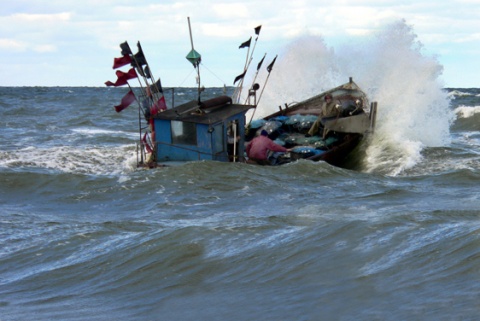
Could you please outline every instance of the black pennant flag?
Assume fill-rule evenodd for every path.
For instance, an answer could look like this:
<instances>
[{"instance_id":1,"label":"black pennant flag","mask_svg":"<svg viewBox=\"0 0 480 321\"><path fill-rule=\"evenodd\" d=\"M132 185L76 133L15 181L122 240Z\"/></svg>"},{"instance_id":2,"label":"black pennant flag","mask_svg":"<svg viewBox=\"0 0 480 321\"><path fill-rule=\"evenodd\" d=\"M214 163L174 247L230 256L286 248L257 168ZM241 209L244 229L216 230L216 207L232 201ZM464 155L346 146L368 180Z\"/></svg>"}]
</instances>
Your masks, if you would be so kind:
<instances>
[{"instance_id":1,"label":"black pennant flag","mask_svg":"<svg viewBox=\"0 0 480 321\"><path fill-rule=\"evenodd\" d=\"M277 56L273 59L273 60L267 67L268 74L269 73L272 71L274 63L275 63Z\"/></svg>"},{"instance_id":2,"label":"black pennant flag","mask_svg":"<svg viewBox=\"0 0 480 321\"><path fill-rule=\"evenodd\" d=\"M257 69L257 71L260 69L266 56L265 54L264 56L258 64Z\"/></svg>"},{"instance_id":3,"label":"black pennant flag","mask_svg":"<svg viewBox=\"0 0 480 321\"><path fill-rule=\"evenodd\" d=\"M126 40L125 42L120 44L121 52L121 53L123 56L127 55L131 55L132 53L130 48Z\"/></svg>"},{"instance_id":4,"label":"black pennant flag","mask_svg":"<svg viewBox=\"0 0 480 321\"><path fill-rule=\"evenodd\" d=\"M144 69L144 73L145 77L150 79L151 78L152 78L150 71L150 69L147 65Z\"/></svg>"},{"instance_id":5,"label":"black pennant flag","mask_svg":"<svg viewBox=\"0 0 480 321\"><path fill-rule=\"evenodd\" d=\"M163 90L160 79L158 79L154 84L150 85L150 89L152 93L162 93L163 95Z\"/></svg>"},{"instance_id":6,"label":"black pennant flag","mask_svg":"<svg viewBox=\"0 0 480 321\"><path fill-rule=\"evenodd\" d=\"M250 47L250 42L251 44L252 37L250 37L250 39L246 41L239 46L239 49L247 47Z\"/></svg>"},{"instance_id":7,"label":"black pennant flag","mask_svg":"<svg viewBox=\"0 0 480 321\"><path fill-rule=\"evenodd\" d=\"M146 59L143 52L140 42L137 43L138 51L134 56L133 54L134 59L132 59L132 61L131 65L133 66L141 69L140 67L147 64Z\"/></svg>"},{"instance_id":8,"label":"black pennant flag","mask_svg":"<svg viewBox=\"0 0 480 321\"><path fill-rule=\"evenodd\" d=\"M244 78L244 77L246 73L246 71L244 71L244 72L236 77L233 83L234 84L239 80L243 78Z\"/></svg>"},{"instance_id":9,"label":"black pennant flag","mask_svg":"<svg viewBox=\"0 0 480 321\"><path fill-rule=\"evenodd\" d=\"M260 32L262 26L261 25L257 26L255 29L254 27L255 33L257 36L258 36Z\"/></svg>"}]
</instances>

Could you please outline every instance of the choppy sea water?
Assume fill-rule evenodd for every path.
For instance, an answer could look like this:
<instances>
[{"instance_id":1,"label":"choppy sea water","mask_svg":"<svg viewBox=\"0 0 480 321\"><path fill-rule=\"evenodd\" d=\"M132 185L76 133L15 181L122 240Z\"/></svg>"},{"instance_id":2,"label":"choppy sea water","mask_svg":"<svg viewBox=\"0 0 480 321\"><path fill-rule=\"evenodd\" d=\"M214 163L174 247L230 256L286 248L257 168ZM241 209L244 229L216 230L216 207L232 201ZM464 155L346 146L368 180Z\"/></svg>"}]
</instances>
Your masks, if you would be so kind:
<instances>
[{"instance_id":1,"label":"choppy sea water","mask_svg":"<svg viewBox=\"0 0 480 321\"><path fill-rule=\"evenodd\" d=\"M387 320L476 320L480 312L480 193L477 187L480 176L480 89L445 89L451 118L446 143L432 146L401 131L380 130L355 153L350 170L322 163L299 162L277 167L211 162L192 162L170 167L148 170L136 169L135 142L138 138L138 110L133 106L118 114L112 108L125 93L125 89L45 87L2 87L0 93L0 320ZM176 103L195 98L195 90L180 88L175 91ZM388 104L379 103L379 121L389 123ZM206 95L222 94L221 89L209 88ZM423 135L428 136L429 128L423 128Z\"/></svg>"}]
</instances>

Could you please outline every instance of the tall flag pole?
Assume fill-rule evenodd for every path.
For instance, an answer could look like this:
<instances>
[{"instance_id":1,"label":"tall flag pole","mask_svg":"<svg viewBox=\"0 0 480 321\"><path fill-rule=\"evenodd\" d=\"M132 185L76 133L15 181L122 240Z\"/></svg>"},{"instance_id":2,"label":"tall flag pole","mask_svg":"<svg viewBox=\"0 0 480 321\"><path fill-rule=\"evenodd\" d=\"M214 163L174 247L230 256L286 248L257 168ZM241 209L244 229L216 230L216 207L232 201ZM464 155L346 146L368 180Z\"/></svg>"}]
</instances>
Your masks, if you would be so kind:
<instances>
[{"instance_id":1,"label":"tall flag pole","mask_svg":"<svg viewBox=\"0 0 480 321\"><path fill-rule=\"evenodd\" d=\"M139 72L142 76L146 86L145 93L145 99L147 100L151 99L152 106L147 107L151 107L152 115L153 116L159 112L167 109L165 99L163 93L163 87L162 89L160 78L156 81L147 60L145 56L142 48L140 42L137 42L138 52L134 57L136 63L136 67ZM149 79L151 80L151 84L149 83Z\"/></svg>"},{"instance_id":2,"label":"tall flag pole","mask_svg":"<svg viewBox=\"0 0 480 321\"><path fill-rule=\"evenodd\" d=\"M257 42L261 29L262 25L260 25L255 28L254 29L256 36L253 48L250 54L250 49L252 37L248 40L243 43L239 46L239 49L243 48L248 47L248 49L246 57L246 62L245 64L243 73L236 78L234 82L234 85L237 80L241 80L239 84L236 88L233 95L233 100L238 103L239 103L240 99L240 97L243 87L243 80L253 58L253 54L255 50Z\"/></svg>"},{"instance_id":3,"label":"tall flag pole","mask_svg":"<svg viewBox=\"0 0 480 321\"><path fill-rule=\"evenodd\" d=\"M116 71L117 79L115 82L107 81L105 85L114 87L128 85L129 89L128 93L123 97L119 105L114 106L116 111L120 112L128 107L136 100L138 104L139 130L139 135L142 148L140 164L144 163L144 149L151 154L151 158L147 159L147 163L154 161L155 155L155 133L154 122L152 116L161 111L167 109L160 80L160 77L156 82L143 52L140 42L137 42L138 52L133 54L127 41L120 44L121 52L121 57L114 58L113 69L117 69L130 64L131 68L126 72L119 70ZM136 97L133 89L127 81L137 77L141 90L141 100ZM142 112L149 125L142 129ZM142 132L145 128L145 133L142 139ZM149 133L150 142L146 141ZM138 149L137 151L137 162L138 160Z\"/></svg>"},{"instance_id":4,"label":"tall flag pole","mask_svg":"<svg viewBox=\"0 0 480 321\"><path fill-rule=\"evenodd\" d=\"M133 54L127 41L120 44L121 52L122 57L114 58L113 70L124 66L130 64L132 68L127 72L116 70L117 80L115 83L108 81L104 84L108 86L119 86L128 85L130 90L123 98L120 105L115 106L115 110L119 112L126 108L136 100L138 104L138 111L139 133L140 141L145 143L145 147L153 156L154 144L147 146L146 137L148 133L148 128L142 140L142 123L141 116L142 112L147 121L150 126L151 141L154 142L154 124L151 116L162 110L166 109L166 104L163 95L163 91L161 87L160 80L156 82L151 72L139 41L137 44L138 50L137 54ZM136 77L141 88L141 100L136 98L133 89L127 81ZM143 163L144 159L142 151L140 163ZM154 83L149 86L149 79ZM144 90L143 82L146 86Z\"/></svg>"},{"instance_id":5,"label":"tall flag pole","mask_svg":"<svg viewBox=\"0 0 480 321\"><path fill-rule=\"evenodd\" d=\"M143 71L138 69L137 67L139 63L138 60L138 56L137 58L135 54L134 56L127 41L125 41L119 45L121 49L121 53L124 57L128 56L130 61L129 64L133 67L130 69L137 70L136 75L138 81L141 88L143 89L143 87L140 79L137 74L143 75ZM114 60L114 68L116 63L118 58L117 58L115 59Z\"/></svg>"},{"instance_id":6,"label":"tall flag pole","mask_svg":"<svg viewBox=\"0 0 480 321\"><path fill-rule=\"evenodd\" d=\"M187 17L190 36L191 46L191 51L187 54L186 59L189 60L197 71L198 94L198 104L202 103L200 97L201 93L200 69L199 65L201 61L201 55L194 49L192 32L191 27L190 21L190 17Z\"/></svg>"},{"instance_id":7,"label":"tall flag pole","mask_svg":"<svg viewBox=\"0 0 480 321\"><path fill-rule=\"evenodd\" d=\"M254 29L256 36L254 44L250 58L249 63L250 64L252 60L254 51L255 51L256 46L261 29L262 26L260 25L255 28ZM248 66L247 67L248 69Z\"/></svg>"},{"instance_id":8,"label":"tall flag pole","mask_svg":"<svg viewBox=\"0 0 480 321\"><path fill-rule=\"evenodd\" d=\"M147 151L147 152L151 154L153 158L146 161L149 162L155 158L155 152L156 148L155 139L155 123L152 117L162 111L167 109L160 78L156 81L146 58L141 45L139 41L137 42L138 52L133 57L134 63L132 63L143 78L145 85L145 91L142 86L143 99L143 107L146 111L144 113L148 125L142 139L141 130L141 122L139 119L140 133L140 140ZM148 133L152 146L150 146L147 137ZM149 82L149 78L152 83L151 85ZM142 85L140 81L140 87ZM143 151L142 153L142 159L143 157Z\"/></svg>"},{"instance_id":9,"label":"tall flag pole","mask_svg":"<svg viewBox=\"0 0 480 321\"><path fill-rule=\"evenodd\" d=\"M263 57L260 61L257 66L257 68L254 79L253 78L252 86L254 85L260 69L266 56L266 52ZM245 101L245 105L249 99L249 95Z\"/></svg>"},{"instance_id":10,"label":"tall flag pole","mask_svg":"<svg viewBox=\"0 0 480 321\"><path fill-rule=\"evenodd\" d=\"M268 74L261 92L257 102L257 106L263 94L263 92L265 88L268 81L269 77L274 65L278 55L276 55L274 59L272 61L267 67ZM253 112L250 120L247 127L249 127L253 119L256 109L256 107Z\"/></svg>"},{"instance_id":11,"label":"tall flag pole","mask_svg":"<svg viewBox=\"0 0 480 321\"><path fill-rule=\"evenodd\" d=\"M258 103L259 102L263 94L263 92L265 88L269 78L271 72L278 56L277 54L274 59L272 61L267 67L268 74L263 87L259 97L258 99Z\"/></svg>"},{"instance_id":12,"label":"tall flag pole","mask_svg":"<svg viewBox=\"0 0 480 321\"><path fill-rule=\"evenodd\" d=\"M246 56L246 62L245 60L244 70L242 74L238 76L235 80L239 79L240 80L239 84L236 89L235 92L236 97L234 99L237 104L240 100L240 96L243 86L244 77L248 69L249 63L250 48L252 37L251 37L246 41L239 46L239 50L240 49L247 47L248 48ZM234 81L234 85L235 83L237 81Z\"/></svg>"},{"instance_id":13,"label":"tall flag pole","mask_svg":"<svg viewBox=\"0 0 480 321\"><path fill-rule=\"evenodd\" d=\"M135 66L137 66L138 65L136 57L133 54L127 41L125 41L119 45L121 49L121 53L123 57L128 56L130 61L130 65L132 66L131 70L135 70ZM142 137L141 116L141 109L142 107L140 101L136 100L138 101L138 114L139 128L139 132L140 142ZM141 82L140 80L137 73L137 78L141 88L142 86ZM141 163L143 163L143 153L141 153ZM130 92L134 92L133 91L131 87L129 83L128 85L130 89ZM115 66L116 61L114 59L114 68ZM144 113L145 115L145 111L143 111Z\"/></svg>"},{"instance_id":14,"label":"tall flag pole","mask_svg":"<svg viewBox=\"0 0 480 321\"><path fill-rule=\"evenodd\" d=\"M149 67L141 46L140 42L137 42L137 47L138 49L136 54L133 53L126 42L120 46L123 48L127 46L132 58L131 66L137 70L137 74L141 76L142 78L138 77L139 84L141 88L143 100L144 103L151 99L155 99L148 92L149 85L146 73L143 66L148 66L145 68L148 72L148 75L151 75ZM144 106L144 108L149 109L151 106ZM144 80L142 84L142 79ZM147 116L145 112L143 113Z\"/></svg>"},{"instance_id":15,"label":"tall flag pole","mask_svg":"<svg viewBox=\"0 0 480 321\"><path fill-rule=\"evenodd\" d=\"M137 71L140 76L142 76L143 80L146 84L147 88L148 87L148 83L145 77L143 66L147 64L146 59L143 53L142 46L141 48L140 42L137 42L137 44L138 50L136 54L133 54L129 48L132 57L132 61L131 64ZM142 94L143 96L145 91L141 80L140 77L138 78L140 86L142 90Z\"/></svg>"}]
</instances>

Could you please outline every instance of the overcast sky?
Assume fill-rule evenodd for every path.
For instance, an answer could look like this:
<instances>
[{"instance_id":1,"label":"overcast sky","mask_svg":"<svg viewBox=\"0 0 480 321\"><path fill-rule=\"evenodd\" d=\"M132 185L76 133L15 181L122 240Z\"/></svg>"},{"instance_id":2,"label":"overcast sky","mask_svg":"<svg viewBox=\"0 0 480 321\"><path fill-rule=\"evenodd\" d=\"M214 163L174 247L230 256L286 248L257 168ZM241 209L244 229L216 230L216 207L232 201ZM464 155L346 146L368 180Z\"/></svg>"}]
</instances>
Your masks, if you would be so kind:
<instances>
[{"instance_id":1,"label":"overcast sky","mask_svg":"<svg viewBox=\"0 0 480 321\"><path fill-rule=\"evenodd\" d=\"M293 0L260 1L256 0L232 1L207 0L181 1L159 0L74 0L16 0L2 2L0 9L0 86L103 86L106 80L116 81L116 77L112 66L114 57L120 57L119 43L127 41L136 52L136 42L140 41L154 76L161 79L164 86L195 86L195 76L192 65L184 58L191 49L187 17L191 20L195 48L202 56L202 82L207 87L232 85L234 77L242 72L246 56L246 49L238 49L239 45L251 36L255 39L254 28L263 25L255 51L256 63L267 52L267 63L298 38L307 35L321 36L327 45L334 50L343 43L354 41L358 43L380 30L390 22L402 19L412 28L423 48L423 55L435 57L443 67L442 79L447 87L480 87L480 5L478 0L435 1L427 0L339 0L335 1Z\"/></svg>"}]
</instances>

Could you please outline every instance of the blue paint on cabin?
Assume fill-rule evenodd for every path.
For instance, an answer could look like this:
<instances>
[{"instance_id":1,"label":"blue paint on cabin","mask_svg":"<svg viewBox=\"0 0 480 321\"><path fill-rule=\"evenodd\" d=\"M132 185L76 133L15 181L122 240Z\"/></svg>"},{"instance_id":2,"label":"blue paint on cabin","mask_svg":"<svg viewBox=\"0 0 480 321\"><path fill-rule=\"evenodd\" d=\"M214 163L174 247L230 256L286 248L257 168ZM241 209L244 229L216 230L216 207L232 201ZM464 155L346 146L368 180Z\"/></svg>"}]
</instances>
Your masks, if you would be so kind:
<instances>
[{"instance_id":1,"label":"blue paint on cabin","mask_svg":"<svg viewBox=\"0 0 480 321\"><path fill-rule=\"evenodd\" d=\"M220 104L206 107L198 104L198 102L193 101L158 114L154 118L156 149L156 162L206 160L231 161L233 154L233 144L229 144L229 134L232 138L232 126L236 126L237 135L239 139L236 145L237 160L243 160L244 150L245 122L245 113L254 106L231 104L231 99L222 100Z\"/></svg>"}]
</instances>

